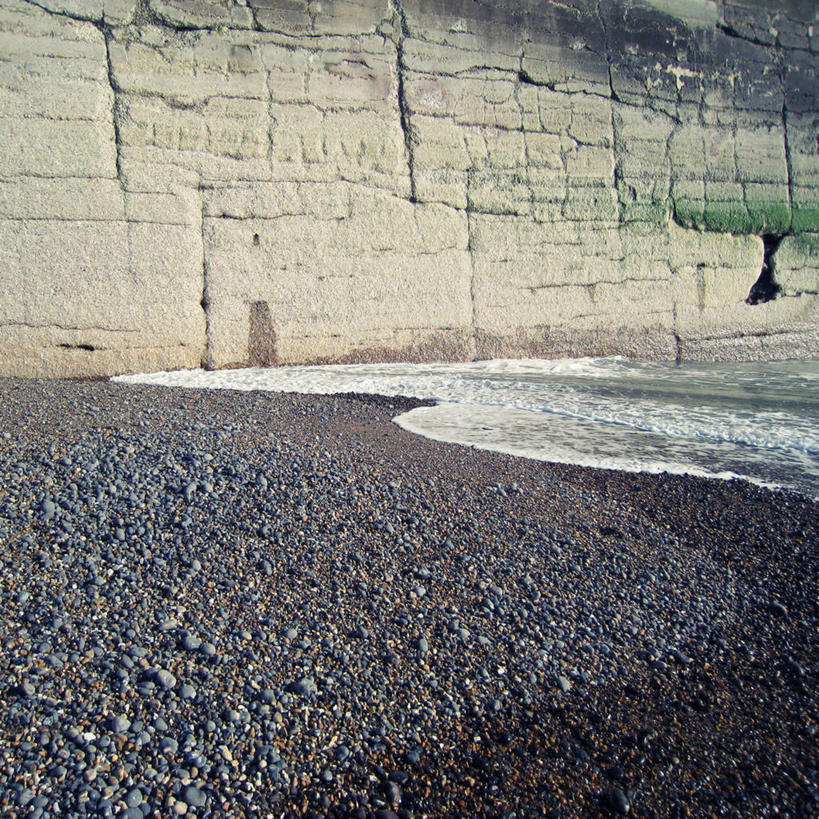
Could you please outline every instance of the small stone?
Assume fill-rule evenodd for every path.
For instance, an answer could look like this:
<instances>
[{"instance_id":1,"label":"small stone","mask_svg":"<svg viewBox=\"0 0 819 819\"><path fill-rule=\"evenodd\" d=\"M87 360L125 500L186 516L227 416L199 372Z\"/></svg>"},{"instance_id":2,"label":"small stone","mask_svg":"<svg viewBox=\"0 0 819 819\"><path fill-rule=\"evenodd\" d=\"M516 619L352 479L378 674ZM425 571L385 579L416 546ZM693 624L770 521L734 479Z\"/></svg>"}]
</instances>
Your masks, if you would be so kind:
<instances>
[{"instance_id":1,"label":"small stone","mask_svg":"<svg viewBox=\"0 0 819 819\"><path fill-rule=\"evenodd\" d=\"M779 616L788 616L788 609L781 603L777 601L773 601L768 603L767 607L767 611L772 614Z\"/></svg>"},{"instance_id":2,"label":"small stone","mask_svg":"<svg viewBox=\"0 0 819 819\"><path fill-rule=\"evenodd\" d=\"M307 697L315 696L318 691L315 681L310 677L304 677L291 685L291 690L295 693Z\"/></svg>"},{"instance_id":3,"label":"small stone","mask_svg":"<svg viewBox=\"0 0 819 819\"><path fill-rule=\"evenodd\" d=\"M144 798L141 791L137 786L126 794L124 801L129 808L135 808L142 804Z\"/></svg>"},{"instance_id":4,"label":"small stone","mask_svg":"<svg viewBox=\"0 0 819 819\"><path fill-rule=\"evenodd\" d=\"M189 684L183 684L180 689L180 696L183 700L194 699L196 696L196 688Z\"/></svg>"},{"instance_id":5,"label":"small stone","mask_svg":"<svg viewBox=\"0 0 819 819\"><path fill-rule=\"evenodd\" d=\"M631 805L629 800L623 790L619 788L613 788L606 792L606 804L610 811L616 814L624 816L630 812Z\"/></svg>"},{"instance_id":6,"label":"small stone","mask_svg":"<svg viewBox=\"0 0 819 819\"><path fill-rule=\"evenodd\" d=\"M205 805L206 801L206 793L197 787L192 785L186 785L182 790L180 794L182 800L188 805L192 807L200 807Z\"/></svg>"},{"instance_id":7,"label":"small stone","mask_svg":"<svg viewBox=\"0 0 819 819\"><path fill-rule=\"evenodd\" d=\"M293 627L287 627L284 631L284 637L289 640L295 640L298 635L297 629Z\"/></svg>"},{"instance_id":8,"label":"small stone","mask_svg":"<svg viewBox=\"0 0 819 819\"><path fill-rule=\"evenodd\" d=\"M119 715L112 717L109 723L111 729L114 733L125 734L131 726L131 722L124 716Z\"/></svg>"},{"instance_id":9,"label":"small stone","mask_svg":"<svg viewBox=\"0 0 819 819\"><path fill-rule=\"evenodd\" d=\"M194 651L199 650L202 642L198 637L192 634L187 633L183 635L181 643L183 648L189 651Z\"/></svg>"},{"instance_id":10,"label":"small stone","mask_svg":"<svg viewBox=\"0 0 819 819\"><path fill-rule=\"evenodd\" d=\"M27 699L31 698L35 695L36 691L33 685L26 681L19 685L18 689L18 693L23 697Z\"/></svg>"},{"instance_id":11,"label":"small stone","mask_svg":"<svg viewBox=\"0 0 819 819\"><path fill-rule=\"evenodd\" d=\"M175 676L170 672L164 669L154 669L153 678L164 690L172 690L176 685L177 681Z\"/></svg>"},{"instance_id":12,"label":"small stone","mask_svg":"<svg viewBox=\"0 0 819 819\"><path fill-rule=\"evenodd\" d=\"M416 646L419 652L423 654L427 653L429 650L429 644L427 639L423 636L418 638L416 642Z\"/></svg>"},{"instance_id":13,"label":"small stone","mask_svg":"<svg viewBox=\"0 0 819 819\"><path fill-rule=\"evenodd\" d=\"M178 742L172 737L164 736L160 738L159 743L160 751L164 754L175 754L178 749Z\"/></svg>"},{"instance_id":14,"label":"small stone","mask_svg":"<svg viewBox=\"0 0 819 819\"><path fill-rule=\"evenodd\" d=\"M240 722L241 717L238 711L234 709L229 708L225 708L222 712L222 716L223 720L227 723L234 724Z\"/></svg>"},{"instance_id":15,"label":"small stone","mask_svg":"<svg viewBox=\"0 0 819 819\"><path fill-rule=\"evenodd\" d=\"M572 685L570 680L564 676L560 675L557 679L557 684L560 689L563 693L568 693L571 689Z\"/></svg>"},{"instance_id":16,"label":"small stone","mask_svg":"<svg viewBox=\"0 0 819 819\"><path fill-rule=\"evenodd\" d=\"M399 785L392 781L387 781L384 785L384 792L387 799L392 805L400 805L402 798L402 791Z\"/></svg>"}]
</instances>

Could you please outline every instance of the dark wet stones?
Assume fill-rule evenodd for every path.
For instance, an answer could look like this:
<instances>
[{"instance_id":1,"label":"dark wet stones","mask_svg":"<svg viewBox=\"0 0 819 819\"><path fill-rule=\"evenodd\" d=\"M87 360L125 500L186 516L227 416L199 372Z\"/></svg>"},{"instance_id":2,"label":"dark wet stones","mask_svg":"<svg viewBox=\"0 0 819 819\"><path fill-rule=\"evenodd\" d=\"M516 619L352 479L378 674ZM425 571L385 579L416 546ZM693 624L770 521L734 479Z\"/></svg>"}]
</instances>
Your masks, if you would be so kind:
<instances>
[{"instance_id":1,"label":"dark wet stones","mask_svg":"<svg viewBox=\"0 0 819 819\"><path fill-rule=\"evenodd\" d=\"M43 517L47 522L54 518L56 511L56 506L50 498L45 498L41 503L40 507Z\"/></svg>"},{"instance_id":2,"label":"dark wet stones","mask_svg":"<svg viewBox=\"0 0 819 819\"><path fill-rule=\"evenodd\" d=\"M34 685L28 681L24 681L12 688L12 692L17 696L23 699L29 699L34 697L36 693L36 689Z\"/></svg>"},{"instance_id":3,"label":"dark wet stones","mask_svg":"<svg viewBox=\"0 0 819 819\"><path fill-rule=\"evenodd\" d=\"M304 677L290 685L290 690L294 693L304 697L313 697L317 694L318 690L315 680L310 677Z\"/></svg>"},{"instance_id":4,"label":"dark wet stones","mask_svg":"<svg viewBox=\"0 0 819 819\"><path fill-rule=\"evenodd\" d=\"M174 688L177 683L176 677L168 670L161 668L152 668L147 673L147 679L153 681L164 690L168 691Z\"/></svg>"},{"instance_id":5,"label":"dark wet stones","mask_svg":"<svg viewBox=\"0 0 819 819\"><path fill-rule=\"evenodd\" d=\"M131 726L131 721L125 717L120 715L118 715L110 719L109 723L110 729L116 733L125 734Z\"/></svg>"},{"instance_id":6,"label":"dark wet stones","mask_svg":"<svg viewBox=\"0 0 819 819\"><path fill-rule=\"evenodd\" d=\"M144 800L143 792L137 787L129 791L124 798L125 804L130 808L135 808L141 805Z\"/></svg>"},{"instance_id":7,"label":"dark wet stones","mask_svg":"<svg viewBox=\"0 0 819 819\"><path fill-rule=\"evenodd\" d=\"M180 796L183 802L189 806L194 807L201 807L205 805L207 800L206 793L200 788L193 785L186 785L181 789Z\"/></svg>"},{"instance_id":8,"label":"dark wet stones","mask_svg":"<svg viewBox=\"0 0 819 819\"><path fill-rule=\"evenodd\" d=\"M102 383L25 383L22 394L37 395L35 415L60 413L60 441L51 441L10 387L0 403L0 421L21 434L0 440L0 602L4 602L0 632L0 815L62 815L231 814L338 816L625 815L613 789L620 789L632 813L665 816L677 803L690 815L815 815L809 783L814 693L816 510L798 499L738 485L571 469L424 442L390 424L399 399L141 391ZM45 521L44 498L54 502L54 519ZM65 453L74 466L54 470Z\"/></svg>"},{"instance_id":9,"label":"dark wet stones","mask_svg":"<svg viewBox=\"0 0 819 819\"><path fill-rule=\"evenodd\" d=\"M185 633L181 640L181 644L182 648L188 651L196 651L200 649L202 642L198 637L192 634Z\"/></svg>"},{"instance_id":10,"label":"dark wet stones","mask_svg":"<svg viewBox=\"0 0 819 819\"><path fill-rule=\"evenodd\" d=\"M622 789L616 787L610 789L605 793L602 802L610 814L617 816L625 816L631 811L631 803L627 795Z\"/></svg>"}]
</instances>

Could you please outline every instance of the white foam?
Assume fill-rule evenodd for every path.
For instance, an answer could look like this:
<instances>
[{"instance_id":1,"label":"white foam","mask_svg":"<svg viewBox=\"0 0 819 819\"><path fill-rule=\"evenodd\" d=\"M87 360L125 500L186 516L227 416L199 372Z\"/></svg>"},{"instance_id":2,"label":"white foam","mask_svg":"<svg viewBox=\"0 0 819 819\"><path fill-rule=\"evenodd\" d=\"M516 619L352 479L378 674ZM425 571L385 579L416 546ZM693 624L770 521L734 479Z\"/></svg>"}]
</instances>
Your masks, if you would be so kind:
<instances>
[{"instance_id":1,"label":"white foam","mask_svg":"<svg viewBox=\"0 0 819 819\"><path fill-rule=\"evenodd\" d=\"M639 473L688 475L721 480L743 480L768 489L789 488L799 490L799 483L791 481L777 482L726 469L717 471L693 464L684 452L672 453L663 437L641 432L625 431L615 435L610 433L601 439L597 425L570 424L547 432L544 427L549 421L525 410L479 407L461 404L439 404L432 407L419 407L396 417L393 421L403 429L439 442L452 443L538 460L611 470ZM646 436L639 443L628 436Z\"/></svg>"},{"instance_id":2,"label":"white foam","mask_svg":"<svg viewBox=\"0 0 819 819\"><path fill-rule=\"evenodd\" d=\"M672 364L611 357L555 360L528 359L483 361L460 364L387 364L265 368L212 371L193 370L118 377L116 381L201 388L286 391L318 394L356 392L430 399L444 405L433 411L414 411L398 421L403 427L431 437L540 459L616 469L742 477L759 483L801 487L819 484L819 361L766 364Z\"/></svg>"}]
</instances>

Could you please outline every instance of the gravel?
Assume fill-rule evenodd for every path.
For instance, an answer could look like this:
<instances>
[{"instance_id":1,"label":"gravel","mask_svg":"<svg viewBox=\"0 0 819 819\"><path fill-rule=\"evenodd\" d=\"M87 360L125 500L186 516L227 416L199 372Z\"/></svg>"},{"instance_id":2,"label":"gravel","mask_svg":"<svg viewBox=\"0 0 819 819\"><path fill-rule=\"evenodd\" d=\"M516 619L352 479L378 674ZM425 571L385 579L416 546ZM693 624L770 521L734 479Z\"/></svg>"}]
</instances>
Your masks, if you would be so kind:
<instances>
[{"instance_id":1,"label":"gravel","mask_svg":"<svg viewBox=\"0 0 819 819\"><path fill-rule=\"evenodd\" d=\"M389 420L419 402L363 396L305 396L175 390L104 383L4 380L0 392L0 473L0 816L530 816L579 817L810 816L819 813L817 762L818 505L809 499L735 482L616 473L545 464L426 441L396 428Z\"/></svg>"}]
</instances>

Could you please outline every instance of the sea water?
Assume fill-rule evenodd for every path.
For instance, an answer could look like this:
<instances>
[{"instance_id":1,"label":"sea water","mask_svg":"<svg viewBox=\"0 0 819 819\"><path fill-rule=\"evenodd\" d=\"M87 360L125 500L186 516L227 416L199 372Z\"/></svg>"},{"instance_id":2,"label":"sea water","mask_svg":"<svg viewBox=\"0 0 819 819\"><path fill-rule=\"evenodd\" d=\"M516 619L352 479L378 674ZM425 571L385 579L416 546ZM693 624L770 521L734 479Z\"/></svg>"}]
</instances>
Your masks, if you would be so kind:
<instances>
[{"instance_id":1,"label":"sea water","mask_svg":"<svg viewBox=\"0 0 819 819\"><path fill-rule=\"evenodd\" d=\"M791 489L819 499L819 360L760 363L659 363L608 357L558 360L498 360L451 364L401 364L305 366L209 371L195 370L125 376L115 380L188 387L281 391L319 394L357 392L435 400L436 406L416 408L394 419L401 428L434 439L549 461L620 470L688 474L717 478L739 478L766 486Z\"/></svg>"}]
</instances>

